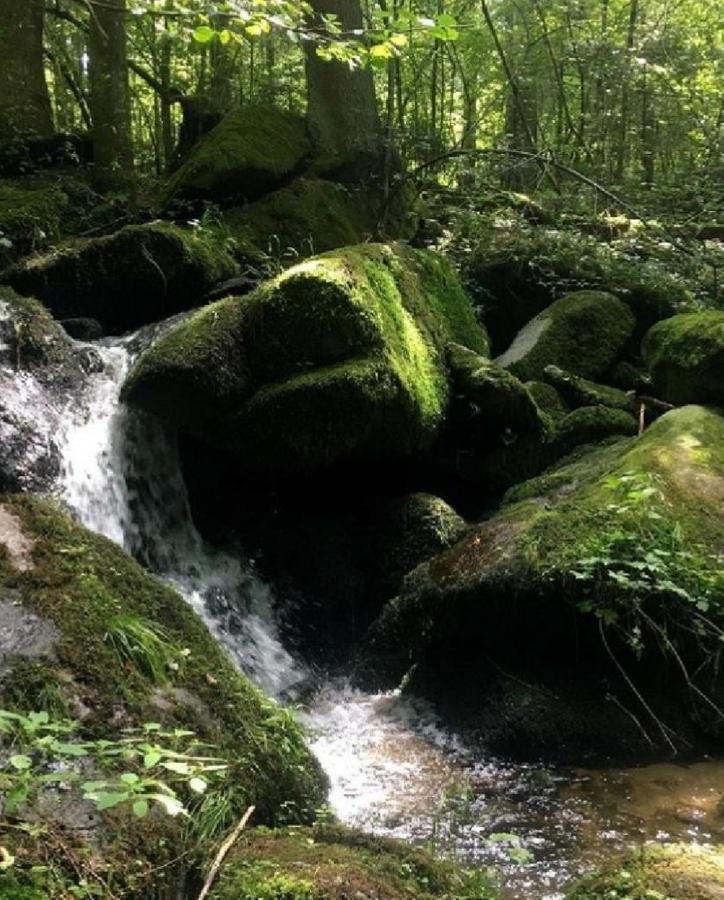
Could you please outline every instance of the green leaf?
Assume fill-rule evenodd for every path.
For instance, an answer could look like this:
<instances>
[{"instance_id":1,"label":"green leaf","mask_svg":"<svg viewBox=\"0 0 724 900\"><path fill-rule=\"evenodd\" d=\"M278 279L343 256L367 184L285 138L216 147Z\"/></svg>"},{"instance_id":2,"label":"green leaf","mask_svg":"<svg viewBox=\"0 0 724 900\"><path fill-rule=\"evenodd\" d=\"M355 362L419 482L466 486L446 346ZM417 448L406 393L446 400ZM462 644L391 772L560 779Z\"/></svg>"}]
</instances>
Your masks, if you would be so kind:
<instances>
[{"instance_id":1,"label":"green leaf","mask_svg":"<svg viewBox=\"0 0 724 900\"><path fill-rule=\"evenodd\" d=\"M172 796L161 794L153 794L148 796L162 806L167 814L174 817L180 814L187 815L182 803L176 798Z\"/></svg>"},{"instance_id":2,"label":"green leaf","mask_svg":"<svg viewBox=\"0 0 724 900\"><path fill-rule=\"evenodd\" d=\"M205 792L207 788L207 782L202 778L198 777L190 778L189 784L189 788L197 794L201 794Z\"/></svg>"},{"instance_id":3,"label":"green leaf","mask_svg":"<svg viewBox=\"0 0 724 900\"><path fill-rule=\"evenodd\" d=\"M135 815L140 818L144 817L147 815L149 807L148 801L144 799L139 799L134 802L132 808Z\"/></svg>"},{"instance_id":4,"label":"green leaf","mask_svg":"<svg viewBox=\"0 0 724 900\"><path fill-rule=\"evenodd\" d=\"M117 792L111 792L107 793L101 793L86 799L92 799L96 802L96 807L99 811L112 808L117 806L129 799L129 794L126 792L121 793Z\"/></svg>"},{"instance_id":5,"label":"green leaf","mask_svg":"<svg viewBox=\"0 0 724 900\"><path fill-rule=\"evenodd\" d=\"M156 750L151 750L145 754L143 759L144 767L147 769L153 768L161 759L163 755L160 751Z\"/></svg>"},{"instance_id":6,"label":"green leaf","mask_svg":"<svg viewBox=\"0 0 724 900\"><path fill-rule=\"evenodd\" d=\"M130 786L138 784L140 780L139 776L134 773L124 773L120 776L120 780L122 783Z\"/></svg>"},{"instance_id":7,"label":"green leaf","mask_svg":"<svg viewBox=\"0 0 724 900\"><path fill-rule=\"evenodd\" d=\"M29 756L22 754L16 754L9 758L10 765L17 770L22 771L29 769L32 765L32 760Z\"/></svg>"},{"instance_id":8,"label":"green leaf","mask_svg":"<svg viewBox=\"0 0 724 900\"><path fill-rule=\"evenodd\" d=\"M193 33L194 40L199 43L208 43L213 39L216 33L214 29L208 26L199 26Z\"/></svg>"}]
</instances>

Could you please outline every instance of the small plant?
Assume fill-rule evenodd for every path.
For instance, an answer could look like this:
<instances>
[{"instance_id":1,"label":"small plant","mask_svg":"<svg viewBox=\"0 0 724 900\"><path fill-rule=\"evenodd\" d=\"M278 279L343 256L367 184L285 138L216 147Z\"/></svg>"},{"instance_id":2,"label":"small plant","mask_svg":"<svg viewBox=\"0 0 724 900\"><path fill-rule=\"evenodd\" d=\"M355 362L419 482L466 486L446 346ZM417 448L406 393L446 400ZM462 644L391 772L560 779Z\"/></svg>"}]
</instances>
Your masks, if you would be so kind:
<instances>
[{"instance_id":1,"label":"small plant","mask_svg":"<svg viewBox=\"0 0 724 900\"><path fill-rule=\"evenodd\" d=\"M169 680L170 672L178 668L179 653L171 642L166 632L157 625L137 616L123 614L113 618L109 624L104 639L117 653L127 667L138 670L158 685L166 684Z\"/></svg>"},{"instance_id":2,"label":"small plant","mask_svg":"<svg viewBox=\"0 0 724 900\"><path fill-rule=\"evenodd\" d=\"M8 750L0 776L0 789L4 796L3 809L11 816L48 786L61 786L67 789L80 788L83 798L92 802L99 812L127 804L138 817L146 816L153 803L170 816L189 815L184 799L204 795L211 781L217 782L224 777L228 767L223 759L198 754L202 746L190 731L179 729L165 732L158 723L147 723L140 732L130 731L118 740L83 740L76 737L77 723L66 719L53 720L46 711L23 714L0 709L0 750ZM104 773L106 777L96 780L82 780L89 768Z\"/></svg>"}]
</instances>

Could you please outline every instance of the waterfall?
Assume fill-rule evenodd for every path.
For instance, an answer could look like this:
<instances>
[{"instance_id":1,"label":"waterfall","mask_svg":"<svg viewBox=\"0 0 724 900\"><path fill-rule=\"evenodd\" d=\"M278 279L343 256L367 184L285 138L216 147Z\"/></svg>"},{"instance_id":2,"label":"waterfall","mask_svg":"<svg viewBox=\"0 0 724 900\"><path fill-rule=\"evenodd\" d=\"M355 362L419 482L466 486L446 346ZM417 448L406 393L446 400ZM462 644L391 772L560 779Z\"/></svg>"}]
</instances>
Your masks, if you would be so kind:
<instances>
[{"instance_id":1,"label":"waterfall","mask_svg":"<svg viewBox=\"0 0 724 900\"><path fill-rule=\"evenodd\" d=\"M65 425L56 439L63 462L58 486L63 500L84 526L111 539L178 590L231 655L237 666L273 698L289 698L308 675L284 648L280 638L270 589L254 572L252 564L237 553L209 547L193 524L174 437L152 418L119 403L120 389L135 358L158 334L163 325L94 345L103 364L88 377L81 396L72 398L64 414Z\"/></svg>"}]
</instances>

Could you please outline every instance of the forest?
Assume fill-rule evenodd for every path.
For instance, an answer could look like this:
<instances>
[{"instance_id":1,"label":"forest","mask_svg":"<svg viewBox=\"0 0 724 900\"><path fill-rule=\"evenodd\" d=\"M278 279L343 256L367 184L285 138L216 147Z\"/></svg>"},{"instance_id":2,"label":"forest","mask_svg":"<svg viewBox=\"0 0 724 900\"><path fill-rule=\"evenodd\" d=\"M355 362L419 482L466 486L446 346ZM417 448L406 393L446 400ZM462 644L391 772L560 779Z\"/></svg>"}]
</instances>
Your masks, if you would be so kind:
<instances>
[{"instance_id":1,"label":"forest","mask_svg":"<svg viewBox=\"0 0 724 900\"><path fill-rule=\"evenodd\" d=\"M724 894L724 6L710 0L0 0L0 900L721 900Z\"/></svg>"}]
</instances>

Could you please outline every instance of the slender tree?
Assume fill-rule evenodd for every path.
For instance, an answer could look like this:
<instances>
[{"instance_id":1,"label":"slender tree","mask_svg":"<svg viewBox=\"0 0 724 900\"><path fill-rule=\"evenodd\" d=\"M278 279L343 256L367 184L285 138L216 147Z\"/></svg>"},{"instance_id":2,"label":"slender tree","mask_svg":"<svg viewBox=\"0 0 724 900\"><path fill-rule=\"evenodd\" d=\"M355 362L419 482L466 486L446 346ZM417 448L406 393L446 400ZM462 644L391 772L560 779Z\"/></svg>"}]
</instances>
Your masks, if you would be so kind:
<instances>
[{"instance_id":1,"label":"slender tree","mask_svg":"<svg viewBox=\"0 0 724 900\"><path fill-rule=\"evenodd\" d=\"M44 6L42 0L0 0L0 140L17 137L50 137L54 132L50 100L44 72L43 47Z\"/></svg>"},{"instance_id":2,"label":"slender tree","mask_svg":"<svg viewBox=\"0 0 724 900\"><path fill-rule=\"evenodd\" d=\"M127 181L133 166L131 139L130 95L129 91L126 22L126 0L114 0L110 2L90 1L91 10L89 40L90 72L90 105L93 124L93 146L95 179L100 186L108 187L121 185Z\"/></svg>"}]
</instances>

